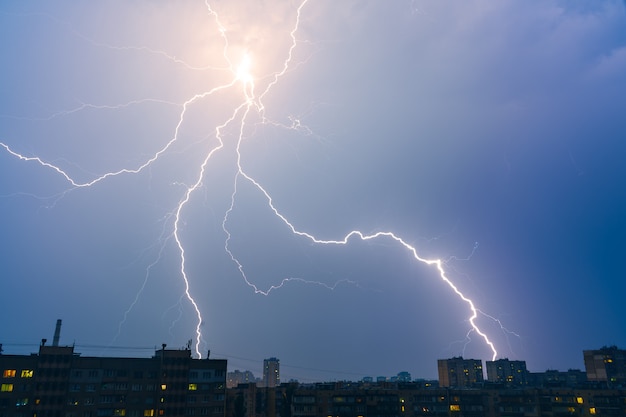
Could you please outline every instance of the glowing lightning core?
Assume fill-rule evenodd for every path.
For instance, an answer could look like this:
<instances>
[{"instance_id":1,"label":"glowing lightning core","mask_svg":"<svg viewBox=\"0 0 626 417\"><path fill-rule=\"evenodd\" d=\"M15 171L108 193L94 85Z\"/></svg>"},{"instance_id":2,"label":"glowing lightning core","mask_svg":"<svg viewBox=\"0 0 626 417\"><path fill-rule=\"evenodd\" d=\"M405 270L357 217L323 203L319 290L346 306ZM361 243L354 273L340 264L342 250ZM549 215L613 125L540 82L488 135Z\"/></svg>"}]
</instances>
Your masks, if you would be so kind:
<instances>
[{"instance_id":1,"label":"glowing lightning core","mask_svg":"<svg viewBox=\"0 0 626 417\"><path fill-rule=\"evenodd\" d=\"M244 99L221 124L215 127L214 135L218 143L210 149L203 158L193 184L186 185L182 196L172 213L173 219L173 230L171 235L175 241L180 257L179 271L184 283L184 295L193 307L197 320L195 331L195 353L201 358L200 346L203 338L201 327L204 320L198 303L193 296L187 271L187 263L185 245L181 236L181 225L183 212L193 195L202 185L207 166L217 152L225 147L224 129L234 124L238 132L234 145L237 171L234 178L230 204L222 220L222 228L226 235L225 250L237 267L244 280L256 293L268 295L270 291L281 287L287 280L265 291L260 290L248 279L243 265L237 258L229 246L231 235L227 225L235 206L239 181L247 181L259 190L265 198L270 209L295 235L305 238L316 244L325 245L347 245L351 239L360 239L364 241L379 239L391 240L411 253L415 260L436 269L439 277L469 309L470 332L476 332L482 339L492 352L492 360L498 356L494 344L477 323L478 314L497 320L481 312L475 305L449 278L444 267L445 261L438 259L428 259L421 256L414 247L393 232L385 231L369 234L354 230L337 240L325 240L316 237L312 234L298 230L276 207L271 196L262 185L244 170L241 160L241 147L245 132L253 114L260 118L264 124L269 122L265 117L264 97L288 70L293 60L293 53L298 44L296 35L299 29L302 11L310 0L303 0L297 8L294 22L290 34L291 42L281 69L271 74L269 82L259 96L255 92L255 78L252 71L252 54L248 51L244 52L239 63L235 66L229 57L230 47L226 30L218 15L211 7L208 1L205 2L208 14L214 19L223 42L223 57L226 61L232 77L230 82L201 93L195 94L180 105L181 109L173 135L165 145L139 166L106 173L86 182L76 181L63 169L38 157L26 156L16 151L4 143L0 144L8 153L24 161L35 162L61 175L71 185L71 189L90 187L108 178L124 174L138 174L159 159L177 141L189 107L195 103L220 91L233 88L239 89ZM291 278L304 283L312 283L303 279Z\"/></svg>"}]
</instances>

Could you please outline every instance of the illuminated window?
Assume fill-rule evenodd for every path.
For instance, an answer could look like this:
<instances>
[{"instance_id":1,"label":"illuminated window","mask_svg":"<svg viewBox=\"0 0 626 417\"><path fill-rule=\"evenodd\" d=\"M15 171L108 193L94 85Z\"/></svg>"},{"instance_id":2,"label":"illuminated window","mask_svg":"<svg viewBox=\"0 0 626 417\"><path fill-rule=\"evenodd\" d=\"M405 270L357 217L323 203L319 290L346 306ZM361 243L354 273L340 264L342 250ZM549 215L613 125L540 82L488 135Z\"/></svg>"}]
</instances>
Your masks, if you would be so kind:
<instances>
[{"instance_id":1,"label":"illuminated window","mask_svg":"<svg viewBox=\"0 0 626 417\"><path fill-rule=\"evenodd\" d=\"M4 369L3 376L5 378L12 378L16 376L16 370L12 369L6 369L5 371Z\"/></svg>"},{"instance_id":2,"label":"illuminated window","mask_svg":"<svg viewBox=\"0 0 626 417\"><path fill-rule=\"evenodd\" d=\"M455 404L451 404L449 408L450 408L450 411L460 411L460 405Z\"/></svg>"},{"instance_id":3,"label":"illuminated window","mask_svg":"<svg viewBox=\"0 0 626 417\"><path fill-rule=\"evenodd\" d=\"M167 389L167 385L165 384L161 384L161 390L163 390L163 391Z\"/></svg>"},{"instance_id":4,"label":"illuminated window","mask_svg":"<svg viewBox=\"0 0 626 417\"><path fill-rule=\"evenodd\" d=\"M577 396L576 401L578 404L582 404L584 403L584 399L582 397L578 397Z\"/></svg>"},{"instance_id":5,"label":"illuminated window","mask_svg":"<svg viewBox=\"0 0 626 417\"><path fill-rule=\"evenodd\" d=\"M143 415L145 417L152 417L156 414L155 413L154 409L145 409Z\"/></svg>"},{"instance_id":6,"label":"illuminated window","mask_svg":"<svg viewBox=\"0 0 626 417\"><path fill-rule=\"evenodd\" d=\"M193 383L190 383L188 387L188 390L194 391L197 390L197 384Z\"/></svg>"},{"instance_id":7,"label":"illuminated window","mask_svg":"<svg viewBox=\"0 0 626 417\"><path fill-rule=\"evenodd\" d=\"M24 406L28 405L28 398L21 398L16 401L16 405L17 407Z\"/></svg>"},{"instance_id":8,"label":"illuminated window","mask_svg":"<svg viewBox=\"0 0 626 417\"><path fill-rule=\"evenodd\" d=\"M595 407L591 407L589 410L589 414L594 415L596 414L596 409Z\"/></svg>"},{"instance_id":9,"label":"illuminated window","mask_svg":"<svg viewBox=\"0 0 626 417\"><path fill-rule=\"evenodd\" d=\"M33 370L32 370L25 369L21 371L21 377L24 378L32 378L34 373Z\"/></svg>"},{"instance_id":10,"label":"illuminated window","mask_svg":"<svg viewBox=\"0 0 626 417\"><path fill-rule=\"evenodd\" d=\"M13 384L2 384L0 388L0 391L3 392L12 392L13 390Z\"/></svg>"},{"instance_id":11,"label":"illuminated window","mask_svg":"<svg viewBox=\"0 0 626 417\"><path fill-rule=\"evenodd\" d=\"M124 409L115 409L113 413L114 416L125 416L126 414L126 410Z\"/></svg>"}]
</instances>

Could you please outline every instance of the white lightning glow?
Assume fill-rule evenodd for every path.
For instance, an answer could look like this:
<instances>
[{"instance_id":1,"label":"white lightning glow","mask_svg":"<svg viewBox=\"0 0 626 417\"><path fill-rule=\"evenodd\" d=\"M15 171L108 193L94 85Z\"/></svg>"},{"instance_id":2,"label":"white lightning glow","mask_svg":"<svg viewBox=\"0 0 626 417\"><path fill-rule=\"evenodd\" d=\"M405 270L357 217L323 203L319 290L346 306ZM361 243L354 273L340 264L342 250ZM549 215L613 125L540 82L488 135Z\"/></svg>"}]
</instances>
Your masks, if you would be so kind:
<instances>
[{"instance_id":1,"label":"white lightning glow","mask_svg":"<svg viewBox=\"0 0 626 417\"><path fill-rule=\"evenodd\" d=\"M287 278L266 290L260 289L248 279L244 266L230 248L231 233L228 228L230 217L236 205L239 182L247 181L259 190L273 214L287 226L292 233L319 245L348 245L352 239L389 241L411 254L414 260L433 268L438 277L468 309L469 333L476 332L490 350L494 360L497 356L497 349L484 330L480 328L477 320L480 314L501 324L498 320L481 312L476 306L473 300L463 293L446 273L446 260L425 258L418 253L417 249L395 233L384 231L368 234L356 229L337 239L321 239L313 234L298 229L279 209L266 189L244 169L241 158L241 148L245 133L252 123L252 115L264 123L271 123L300 132L311 132L295 118L291 127L269 121L265 116L264 98L288 71L294 63L294 52L298 46L298 34L303 12L310 0L300 1L295 13L295 19L289 33L291 42L278 69L269 76L265 87L258 96L255 91L254 55L246 50L238 60L232 59L227 27L223 25L217 12L205 1L207 13L212 17L217 27L218 36L222 38L223 44L222 54L232 79L227 83L193 95L181 104L166 102L181 108L172 136L162 147L137 166L104 173L88 181L77 181L65 170L36 156L26 156L1 141L0 145L8 153L26 162L33 162L53 171L64 178L71 186L71 190L95 186L100 182L119 175L140 173L159 159L177 142L189 108L198 102L221 91L232 90L243 97L241 102L235 106L229 116L213 129L217 144L208 150L197 169L193 182L185 186L182 196L172 212L173 228L171 235L179 254L179 273L184 285L184 296L192 307L196 318L194 350L197 356L202 357L200 350L203 341L202 326L205 321L202 315L200 306L193 294L188 273L186 245L181 234L184 211L190 203L193 194L201 188L206 174L207 167L224 147L227 139L224 132L227 127L234 127L238 133L233 144L236 155L236 173L233 180L230 204L223 217L222 228L226 236L224 248L245 281L257 294L266 295L290 282L319 285L333 291L339 283L359 285L353 281L341 280L333 285L329 285L300 278ZM80 111L86 108L120 108L150 100L140 100L116 106L100 106L84 104L75 109L57 113L49 118L58 117ZM127 49L144 50L166 56L174 62L185 64L186 68L197 69L160 51L143 48L123 47ZM137 302L140 292L125 313L124 318L118 329L119 336L123 322ZM148 266L141 291L145 287L147 278L155 263Z\"/></svg>"}]
</instances>

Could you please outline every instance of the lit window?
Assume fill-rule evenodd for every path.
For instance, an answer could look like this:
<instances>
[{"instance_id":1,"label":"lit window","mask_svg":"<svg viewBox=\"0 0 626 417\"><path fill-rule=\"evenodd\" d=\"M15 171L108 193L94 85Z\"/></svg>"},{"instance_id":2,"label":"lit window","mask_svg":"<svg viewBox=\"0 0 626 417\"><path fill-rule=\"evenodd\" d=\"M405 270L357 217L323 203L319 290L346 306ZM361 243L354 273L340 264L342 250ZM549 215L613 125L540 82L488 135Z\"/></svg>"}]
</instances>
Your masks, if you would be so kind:
<instances>
[{"instance_id":1,"label":"lit window","mask_svg":"<svg viewBox=\"0 0 626 417\"><path fill-rule=\"evenodd\" d=\"M194 391L197 390L197 384L195 383L190 383L188 386L188 390Z\"/></svg>"},{"instance_id":2,"label":"lit window","mask_svg":"<svg viewBox=\"0 0 626 417\"><path fill-rule=\"evenodd\" d=\"M577 396L576 401L578 404L582 404L584 403L584 399L582 397L578 397Z\"/></svg>"},{"instance_id":3,"label":"lit window","mask_svg":"<svg viewBox=\"0 0 626 417\"><path fill-rule=\"evenodd\" d=\"M21 377L24 378L32 378L34 373L33 370L25 369L21 371Z\"/></svg>"},{"instance_id":4,"label":"lit window","mask_svg":"<svg viewBox=\"0 0 626 417\"><path fill-rule=\"evenodd\" d=\"M167 385L165 384L161 384L161 390L163 390L163 391L167 389Z\"/></svg>"},{"instance_id":5,"label":"lit window","mask_svg":"<svg viewBox=\"0 0 626 417\"><path fill-rule=\"evenodd\" d=\"M591 407L589 410L589 414L594 415L596 414L596 409L595 407Z\"/></svg>"},{"instance_id":6,"label":"lit window","mask_svg":"<svg viewBox=\"0 0 626 417\"><path fill-rule=\"evenodd\" d=\"M0 388L0 391L3 392L12 392L13 390L13 384L2 384Z\"/></svg>"},{"instance_id":7,"label":"lit window","mask_svg":"<svg viewBox=\"0 0 626 417\"><path fill-rule=\"evenodd\" d=\"M21 398L16 401L16 405L17 407L24 406L28 405L28 398Z\"/></svg>"},{"instance_id":8,"label":"lit window","mask_svg":"<svg viewBox=\"0 0 626 417\"><path fill-rule=\"evenodd\" d=\"M449 408L450 408L450 411L460 411L460 405L455 404L451 404Z\"/></svg>"},{"instance_id":9,"label":"lit window","mask_svg":"<svg viewBox=\"0 0 626 417\"><path fill-rule=\"evenodd\" d=\"M155 413L154 409L145 409L143 415L145 417L152 417L156 414Z\"/></svg>"},{"instance_id":10,"label":"lit window","mask_svg":"<svg viewBox=\"0 0 626 417\"><path fill-rule=\"evenodd\" d=\"M116 416L125 416L126 414L126 413L125 409L115 409L113 415Z\"/></svg>"},{"instance_id":11,"label":"lit window","mask_svg":"<svg viewBox=\"0 0 626 417\"><path fill-rule=\"evenodd\" d=\"M5 371L4 369L3 376L5 378L12 378L16 376L16 370L12 369L6 369Z\"/></svg>"}]
</instances>

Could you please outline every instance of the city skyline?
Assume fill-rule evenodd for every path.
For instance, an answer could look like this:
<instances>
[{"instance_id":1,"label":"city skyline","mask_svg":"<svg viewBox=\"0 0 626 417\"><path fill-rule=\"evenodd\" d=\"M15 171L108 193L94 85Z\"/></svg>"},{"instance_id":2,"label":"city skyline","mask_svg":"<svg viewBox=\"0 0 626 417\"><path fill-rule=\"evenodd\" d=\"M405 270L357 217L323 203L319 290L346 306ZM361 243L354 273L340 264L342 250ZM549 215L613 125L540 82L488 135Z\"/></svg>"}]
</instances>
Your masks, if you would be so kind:
<instances>
[{"instance_id":1,"label":"city skyline","mask_svg":"<svg viewBox=\"0 0 626 417\"><path fill-rule=\"evenodd\" d=\"M461 356L436 359L438 375L434 376L415 375L412 379L410 371L402 370L390 375L361 374L357 379L353 379L357 374L343 373L344 378L334 378L315 380L305 378L298 378L293 369L307 370L300 366L284 365L288 370L289 377L281 381L280 358L272 357L263 359L257 368L252 367L241 369L228 366L227 384L233 385L230 380L231 374L238 375L237 383L255 383L262 387L277 387L283 382L301 382L305 383L347 381L384 381L405 380L405 382L438 380L441 384L442 373L446 374L449 368L454 368L456 372L478 366L478 371L483 376L465 383L469 386L486 381L526 385L529 381L527 375L547 373L563 373L578 371L585 373L590 382L606 381L615 375L621 381L626 379L626 350L614 345L610 346L606 345L585 349L581 352L583 359L583 367L579 368L558 369L551 367L541 370L527 369L526 359L510 360L506 358L500 358L494 361L487 361L477 358L465 358ZM82 345L85 352L95 349L107 349L117 354L109 357L130 358L139 358L145 356L146 352L158 352L160 347L131 347ZM80 345L61 343L61 335L62 319L57 319L53 338L41 338L38 349L44 346L60 347L64 349L71 348L78 356L91 357L104 357L100 354L83 355ZM0 340L0 355L4 354L10 356L22 355L27 356L36 354L31 346L9 344L7 350ZM160 350L187 351L191 353L191 340L186 346L174 347L161 344ZM243 360L252 363L254 359L234 358L222 353L217 359L228 361L232 359ZM338 370L307 369L324 373L342 374ZM444 376L444 386L450 386L449 377ZM607 375L607 358L613 374ZM209 350L205 358L215 359ZM514 377L519 372L525 374ZM501 369L503 365L509 369ZM513 378L508 381L507 376Z\"/></svg>"},{"instance_id":2,"label":"city skyline","mask_svg":"<svg viewBox=\"0 0 626 417\"><path fill-rule=\"evenodd\" d=\"M531 370L583 368L582 350L602 345L626 346L626 245L626 163L626 118L626 9L623 1L575 2L556 0L541 2L472 0L468 2L386 1L270 0L261 3L188 0L169 5L140 0L77 5L72 2L9 2L0 6L1 52L6 58L0 101L0 214L3 237L1 314L11 318L2 329L4 347L38 345L38 335L50 333L49 317L64 319L64 339L108 355L116 348L191 344L195 355L229 356L235 369L273 356L281 359L281 378L319 379L361 374L365 362L372 377L404 371L429 378L437 374L436 358L456 357L524 359Z\"/></svg>"}]
</instances>

